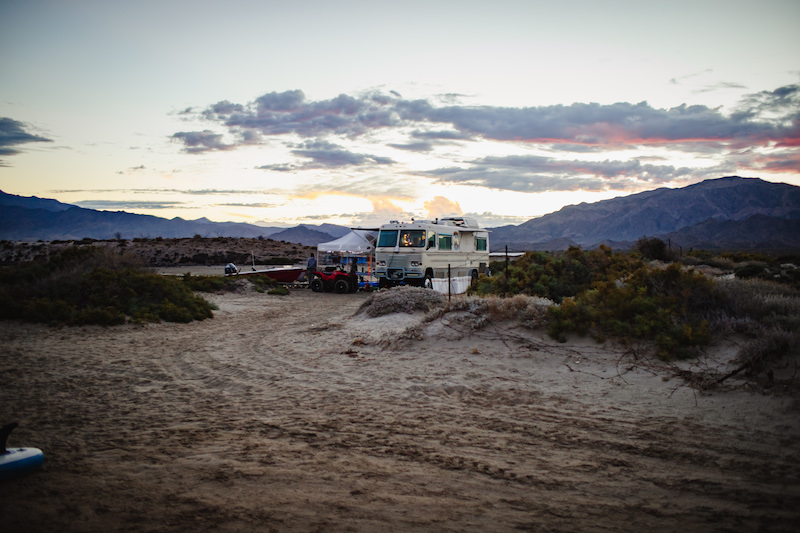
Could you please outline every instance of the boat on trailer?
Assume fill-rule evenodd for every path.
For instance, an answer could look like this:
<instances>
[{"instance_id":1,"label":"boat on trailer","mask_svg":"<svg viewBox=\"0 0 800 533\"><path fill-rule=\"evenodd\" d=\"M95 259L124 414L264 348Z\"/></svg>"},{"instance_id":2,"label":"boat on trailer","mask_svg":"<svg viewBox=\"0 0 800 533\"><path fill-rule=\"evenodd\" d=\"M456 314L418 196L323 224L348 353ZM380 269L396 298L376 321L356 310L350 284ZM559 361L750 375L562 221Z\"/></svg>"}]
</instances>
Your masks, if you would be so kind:
<instances>
[{"instance_id":1,"label":"boat on trailer","mask_svg":"<svg viewBox=\"0 0 800 533\"><path fill-rule=\"evenodd\" d=\"M294 283L306 269L301 267L279 267L267 269L253 270L240 270L230 262L225 268L225 276L232 276L255 275L264 275L280 283Z\"/></svg>"}]
</instances>

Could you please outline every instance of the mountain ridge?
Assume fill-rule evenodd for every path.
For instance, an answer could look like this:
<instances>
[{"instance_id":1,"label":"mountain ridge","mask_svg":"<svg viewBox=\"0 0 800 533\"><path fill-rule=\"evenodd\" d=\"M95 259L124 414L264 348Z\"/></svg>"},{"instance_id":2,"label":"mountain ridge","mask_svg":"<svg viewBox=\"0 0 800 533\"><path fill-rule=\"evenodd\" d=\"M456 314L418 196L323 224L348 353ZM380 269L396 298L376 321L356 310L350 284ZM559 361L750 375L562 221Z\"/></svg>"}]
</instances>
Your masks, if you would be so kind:
<instances>
[{"instance_id":1,"label":"mountain ridge","mask_svg":"<svg viewBox=\"0 0 800 533\"><path fill-rule=\"evenodd\" d=\"M491 248L496 251L508 245L510 250L561 250L573 246L592 248L604 243L614 248L629 248L641 237L657 237L685 248L696 247L724 249L800 249L800 187L753 178L730 176L708 180L677 189L661 188L597 202L571 205L521 224L491 228ZM0 239L17 241L140 238L222 237L267 238L311 246L338 238L347 233L349 228L332 224L311 225L305 224L292 228L266 227L234 222L213 222L203 218L191 221L177 217L170 220L158 217L117 211L98 211L43 198L12 195L0 191Z\"/></svg>"},{"instance_id":2,"label":"mountain ridge","mask_svg":"<svg viewBox=\"0 0 800 533\"><path fill-rule=\"evenodd\" d=\"M79 240L85 238L102 239L127 238L184 238L198 235L206 237L275 238L289 242L307 245L316 238L323 242L332 240L348 232L348 228L331 224L316 226L303 225L293 228L259 226L245 223L229 222L213 222L204 217L194 220L187 220L177 217L170 219L121 211L100 211L63 203L56 200L14 195L0 191L0 240L25 241Z\"/></svg>"},{"instance_id":3,"label":"mountain ridge","mask_svg":"<svg viewBox=\"0 0 800 533\"><path fill-rule=\"evenodd\" d=\"M743 221L757 215L775 219L774 227L748 241L750 247L761 247L761 242L770 242L770 232L783 227L776 221L800 219L800 188L789 184L768 182L760 179L733 176L708 180L679 189L661 188L589 204L585 203L567 206L555 212L528 221L517 226L505 226L492 229L492 247L507 245L514 249L562 249L565 240L577 246L592 247L604 242L614 242L625 248L642 237L669 237L673 233L702 224L709 220ZM719 247L731 246L734 242L717 233ZM563 244L557 248L547 247L547 243L559 240ZM800 246L798 239L782 239L793 246ZM678 236L689 242L688 233ZM763 222L755 227L766 228Z\"/></svg>"}]
</instances>

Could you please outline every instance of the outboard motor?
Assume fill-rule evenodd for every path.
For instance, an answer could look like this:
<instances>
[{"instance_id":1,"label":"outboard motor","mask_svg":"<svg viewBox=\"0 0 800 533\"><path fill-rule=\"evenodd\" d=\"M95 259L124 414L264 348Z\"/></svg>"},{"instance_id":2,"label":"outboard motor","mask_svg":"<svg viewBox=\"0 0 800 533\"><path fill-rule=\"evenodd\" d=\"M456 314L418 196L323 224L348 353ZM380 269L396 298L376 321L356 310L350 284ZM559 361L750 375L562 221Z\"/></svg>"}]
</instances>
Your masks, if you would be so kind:
<instances>
[{"instance_id":1,"label":"outboard motor","mask_svg":"<svg viewBox=\"0 0 800 533\"><path fill-rule=\"evenodd\" d=\"M238 273L238 270L236 266L232 263L228 263L225 267L225 275L230 275Z\"/></svg>"}]
</instances>

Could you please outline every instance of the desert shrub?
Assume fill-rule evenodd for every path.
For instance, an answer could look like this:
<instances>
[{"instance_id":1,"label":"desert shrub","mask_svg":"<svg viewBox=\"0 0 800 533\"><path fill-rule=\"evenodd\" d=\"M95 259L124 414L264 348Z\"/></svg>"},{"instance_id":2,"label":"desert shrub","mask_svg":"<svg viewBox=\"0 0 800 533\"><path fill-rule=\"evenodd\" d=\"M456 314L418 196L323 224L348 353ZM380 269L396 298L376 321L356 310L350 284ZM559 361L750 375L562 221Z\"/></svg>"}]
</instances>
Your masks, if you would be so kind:
<instances>
[{"instance_id":1,"label":"desert shrub","mask_svg":"<svg viewBox=\"0 0 800 533\"><path fill-rule=\"evenodd\" d=\"M278 282L271 278L265 275L252 275L250 276L245 276L248 280L254 287L257 292L263 292L270 289L279 286Z\"/></svg>"},{"instance_id":2,"label":"desert shrub","mask_svg":"<svg viewBox=\"0 0 800 533\"><path fill-rule=\"evenodd\" d=\"M486 297L470 296L453 300L444 307L428 316L429 321L446 313L459 312L465 315L460 321L469 324L472 329L480 329L491 321L498 322L514 320L519 322L522 326L533 329L547 326L547 310L554 302L543 298L524 295L518 295L507 298L492 296Z\"/></svg>"},{"instance_id":3,"label":"desert shrub","mask_svg":"<svg viewBox=\"0 0 800 533\"><path fill-rule=\"evenodd\" d=\"M124 323L127 317L137 321L151 321L162 320L184 322L212 317L210 305L207 301L195 295L181 279L158 275L130 266L140 264L139 259L128 254L121 254L94 247L68 248L45 262L30 263L0 269L0 318L69 325L91 324L112 325Z\"/></svg>"},{"instance_id":4,"label":"desert shrub","mask_svg":"<svg viewBox=\"0 0 800 533\"><path fill-rule=\"evenodd\" d=\"M277 257L271 257L267 258L261 262L266 265L290 265L294 264L298 262L296 258L292 258L281 256Z\"/></svg>"},{"instance_id":5,"label":"desert shrub","mask_svg":"<svg viewBox=\"0 0 800 533\"><path fill-rule=\"evenodd\" d=\"M284 286L278 286L268 291L267 290L267 294L272 295L277 295L286 296L290 294L289 289Z\"/></svg>"},{"instance_id":6,"label":"desert shrub","mask_svg":"<svg viewBox=\"0 0 800 533\"><path fill-rule=\"evenodd\" d=\"M742 279L758 279L772 281L800 290L800 269L792 263L782 263L775 261L768 262L758 261L751 261L739 265L735 270L735 277Z\"/></svg>"},{"instance_id":7,"label":"desert shrub","mask_svg":"<svg viewBox=\"0 0 800 533\"><path fill-rule=\"evenodd\" d=\"M214 253L199 252L192 255L182 256L178 262L182 264L211 265L217 265L230 263L239 264L247 264L250 260L250 254L246 253L229 252L212 252Z\"/></svg>"},{"instance_id":8,"label":"desert shrub","mask_svg":"<svg viewBox=\"0 0 800 533\"><path fill-rule=\"evenodd\" d=\"M754 334L758 334L762 328L779 328L789 331L800 330L800 291L784 284L757 278L749 279L736 278L720 280L716 285L721 297L715 324L720 330L730 330Z\"/></svg>"},{"instance_id":9,"label":"desert shrub","mask_svg":"<svg viewBox=\"0 0 800 533\"><path fill-rule=\"evenodd\" d=\"M236 282L235 278L222 276L194 276L187 272L181 279L191 290L199 292L219 292L233 287Z\"/></svg>"},{"instance_id":10,"label":"desert shrub","mask_svg":"<svg viewBox=\"0 0 800 533\"><path fill-rule=\"evenodd\" d=\"M614 252L606 246L601 246L596 249L588 252L576 247L570 247L567 251L558 253L530 252L510 263L507 271L503 262L493 262L490 269L496 274L491 277L481 276L469 293L480 295L509 295L522 294L547 298L559 304L565 297L574 297L581 291L589 289L594 282L618 278L632 272L642 264L641 259L625 253Z\"/></svg>"},{"instance_id":11,"label":"desert shrub","mask_svg":"<svg viewBox=\"0 0 800 533\"><path fill-rule=\"evenodd\" d=\"M739 363L746 365L748 373L755 374L764 371L769 364L778 360L785 355L796 352L800 349L800 334L797 330L789 331L778 329L772 329L749 341L742 345L738 351L736 357Z\"/></svg>"},{"instance_id":12,"label":"desert shrub","mask_svg":"<svg viewBox=\"0 0 800 533\"><path fill-rule=\"evenodd\" d=\"M734 273L735 277L743 279L747 279L756 278L764 276L767 270L767 264L759 262L750 262L752 263L747 263L735 268Z\"/></svg>"},{"instance_id":13,"label":"desert shrub","mask_svg":"<svg viewBox=\"0 0 800 533\"><path fill-rule=\"evenodd\" d=\"M400 286L372 293L359 308L356 314L365 313L371 317L376 317L399 312L410 313L417 311L427 312L436 307L445 305L443 295L433 290L409 286Z\"/></svg>"},{"instance_id":14,"label":"desert shrub","mask_svg":"<svg viewBox=\"0 0 800 533\"><path fill-rule=\"evenodd\" d=\"M549 309L550 324L548 333L555 338L563 341L567 332L592 333L599 339L614 336L626 342L636 339L653 340L658 356L663 359L688 357L710 341L710 332L707 319L710 310L714 308L718 300L713 281L691 270L682 270L679 265L673 264L664 269L642 266L623 282L597 282L594 288Z\"/></svg>"},{"instance_id":15,"label":"desert shrub","mask_svg":"<svg viewBox=\"0 0 800 533\"><path fill-rule=\"evenodd\" d=\"M669 261L674 259L677 255L671 250L669 250L666 243L660 239L656 238L652 238L642 237L637 241L633 247L633 249L641 255L644 259L662 261Z\"/></svg>"}]
</instances>

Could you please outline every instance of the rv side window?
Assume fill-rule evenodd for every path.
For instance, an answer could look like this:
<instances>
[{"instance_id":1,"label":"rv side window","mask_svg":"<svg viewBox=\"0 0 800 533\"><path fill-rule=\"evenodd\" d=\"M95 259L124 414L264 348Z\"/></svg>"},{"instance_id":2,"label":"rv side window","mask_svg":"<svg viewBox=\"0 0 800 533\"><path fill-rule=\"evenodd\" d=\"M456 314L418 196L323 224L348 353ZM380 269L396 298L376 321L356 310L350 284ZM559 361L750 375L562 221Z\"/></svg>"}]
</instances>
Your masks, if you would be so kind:
<instances>
[{"instance_id":1,"label":"rv side window","mask_svg":"<svg viewBox=\"0 0 800 533\"><path fill-rule=\"evenodd\" d=\"M450 250L452 247L452 235L439 234L439 250Z\"/></svg>"},{"instance_id":2,"label":"rv side window","mask_svg":"<svg viewBox=\"0 0 800 533\"><path fill-rule=\"evenodd\" d=\"M436 233L432 231L431 231L428 237L428 243L427 241L426 249L428 249L435 248L436 244Z\"/></svg>"},{"instance_id":3,"label":"rv side window","mask_svg":"<svg viewBox=\"0 0 800 533\"><path fill-rule=\"evenodd\" d=\"M398 230L380 230L377 246L380 247L395 247L397 243Z\"/></svg>"},{"instance_id":4,"label":"rv side window","mask_svg":"<svg viewBox=\"0 0 800 533\"><path fill-rule=\"evenodd\" d=\"M487 249L487 241L486 237L476 237L476 250L479 251L486 251Z\"/></svg>"},{"instance_id":5,"label":"rv side window","mask_svg":"<svg viewBox=\"0 0 800 533\"><path fill-rule=\"evenodd\" d=\"M399 247L424 247L426 240L426 234L425 230L403 230L400 234Z\"/></svg>"}]
</instances>

